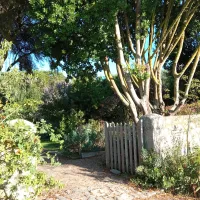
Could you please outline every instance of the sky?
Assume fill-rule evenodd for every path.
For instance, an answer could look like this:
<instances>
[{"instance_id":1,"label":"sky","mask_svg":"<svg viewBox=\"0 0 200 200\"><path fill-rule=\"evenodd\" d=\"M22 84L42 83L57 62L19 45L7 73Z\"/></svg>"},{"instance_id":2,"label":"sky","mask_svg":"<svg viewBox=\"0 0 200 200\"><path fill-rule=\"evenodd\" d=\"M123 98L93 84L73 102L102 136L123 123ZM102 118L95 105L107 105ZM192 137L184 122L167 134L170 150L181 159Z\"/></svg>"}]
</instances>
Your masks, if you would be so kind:
<instances>
[{"instance_id":1,"label":"sky","mask_svg":"<svg viewBox=\"0 0 200 200\"><path fill-rule=\"evenodd\" d=\"M50 66L48 60L49 59L45 59L40 61L39 62L34 59L36 64L36 68L39 70L44 71L48 71L50 70ZM5 62L4 63L2 71L6 71L6 70L10 65L13 61L14 59L14 55L11 53L10 52ZM116 75L117 74L116 67L114 62L110 62L109 65L110 63L110 68L112 75ZM100 73L99 71L97 75L100 77L100 76L104 76L104 72L102 70ZM67 76L66 72L65 72L60 69L59 70L60 72L61 70L65 77L66 76ZM17 64L13 67L18 67L19 65Z\"/></svg>"}]
</instances>

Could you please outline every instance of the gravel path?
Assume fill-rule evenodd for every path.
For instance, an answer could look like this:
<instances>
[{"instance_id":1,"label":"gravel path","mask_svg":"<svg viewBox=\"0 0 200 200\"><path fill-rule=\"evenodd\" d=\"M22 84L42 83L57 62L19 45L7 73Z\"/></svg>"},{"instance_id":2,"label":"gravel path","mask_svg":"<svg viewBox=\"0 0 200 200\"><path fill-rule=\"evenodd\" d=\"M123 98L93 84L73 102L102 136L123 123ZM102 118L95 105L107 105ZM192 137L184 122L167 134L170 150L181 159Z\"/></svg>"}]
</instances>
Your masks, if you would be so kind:
<instances>
[{"instance_id":1,"label":"gravel path","mask_svg":"<svg viewBox=\"0 0 200 200\"><path fill-rule=\"evenodd\" d=\"M120 200L153 199L161 199L156 197L158 194L162 196L163 192L142 190L136 188L129 185L129 179L123 175L116 175L112 174L108 171L106 171L103 163L104 159L101 155L97 157L89 158L85 159L71 160L61 160L62 165L56 167L48 165L40 166L39 170L43 171L49 175L54 177L64 183L64 188L58 192L53 190L46 194L39 197L37 200ZM175 198L160 198L163 199L170 199L170 200Z\"/></svg>"}]
</instances>

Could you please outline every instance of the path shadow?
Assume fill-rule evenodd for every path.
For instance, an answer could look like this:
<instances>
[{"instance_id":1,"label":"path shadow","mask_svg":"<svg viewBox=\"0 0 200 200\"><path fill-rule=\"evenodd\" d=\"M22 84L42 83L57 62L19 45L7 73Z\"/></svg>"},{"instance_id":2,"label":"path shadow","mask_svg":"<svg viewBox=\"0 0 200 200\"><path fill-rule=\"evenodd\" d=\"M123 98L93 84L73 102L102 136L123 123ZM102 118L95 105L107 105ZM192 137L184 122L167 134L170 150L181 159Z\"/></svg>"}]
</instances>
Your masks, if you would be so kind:
<instances>
[{"instance_id":1,"label":"path shadow","mask_svg":"<svg viewBox=\"0 0 200 200\"><path fill-rule=\"evenodd\" d=\"M57 166L48 166L52 169L52 173L54 168L57 172L61 173L61 176L66 176L72 174L73 174L73 166L74 166L78 167L78 171L79 172L75 173L83 176L88 176L98 180L98 181L105 182L111 182L127 184L130 180L130 176L126 174L122 174L118 175L112 174L109 169L106 168L105 158L105 154L103 154L98 156L88 158L80 159L69 159L64 156L60 155L59 154L57 158L61 165L56 167Z\"/></svg>"}]
</instances>

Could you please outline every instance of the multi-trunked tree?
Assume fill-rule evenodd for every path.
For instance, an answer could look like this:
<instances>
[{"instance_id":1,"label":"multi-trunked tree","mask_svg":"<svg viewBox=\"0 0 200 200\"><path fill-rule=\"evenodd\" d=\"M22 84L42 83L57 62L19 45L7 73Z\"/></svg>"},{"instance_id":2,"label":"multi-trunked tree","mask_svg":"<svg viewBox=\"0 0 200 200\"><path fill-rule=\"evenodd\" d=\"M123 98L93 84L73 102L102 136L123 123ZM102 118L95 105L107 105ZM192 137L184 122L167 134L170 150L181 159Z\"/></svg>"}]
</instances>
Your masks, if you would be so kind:
<instances>
[{"instance_id":1,"label":"multi-trunked tree","mask_svg":"<svg viewBox=\"0 0 200 200\"><path fill-rule=\"evenodd\" d=\"M189 24L193 23L196 15L200 6L199 0L159 0L112 0L108 1L104 0L76 1L53 1L51 4L44 0L37 1L31 0L32 10L31 15L38 23L33 31L44 30L44 32L41 36L42 45L47 47L45 54L52 57L52 62L55 66L60 65L70 75L79 75L80 71L88 74L94 70L103 69L106 77L115 92L121 100L130 110L132 114L134 122L138 123L140 111L144 115L156 112L161 114L165 113L165 104L163 98L162 73L164 67L169 61L170 54L175 54L175 58L171 64L171 70L174 80L174 103L168 113L171 115L175 115L185 102L187 98L193 77L198 65L200 54L200 46L197 40L195 44L195 50L183 67L180 67L179 59L181 55L185 38L185 33ZM184 95L180 97L180 79L187 70L190 72L187 84L185 88ZM121 84L120 88L115 82L110 71L110 60L116 63L116 68Z\"/></svg>"}]
</instances>

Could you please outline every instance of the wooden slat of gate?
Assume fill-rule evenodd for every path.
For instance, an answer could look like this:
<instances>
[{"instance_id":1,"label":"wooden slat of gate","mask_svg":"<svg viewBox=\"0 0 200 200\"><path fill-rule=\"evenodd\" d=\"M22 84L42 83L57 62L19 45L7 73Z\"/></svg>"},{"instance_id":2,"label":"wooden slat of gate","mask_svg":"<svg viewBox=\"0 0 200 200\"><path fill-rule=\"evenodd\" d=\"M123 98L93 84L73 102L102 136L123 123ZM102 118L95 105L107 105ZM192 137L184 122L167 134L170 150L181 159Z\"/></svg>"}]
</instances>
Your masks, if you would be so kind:
<instances>
[{"instance_id":1,"label":"wooden slat of gate","mask_svg":"<svg viewBox=\"0 0 200 200\"><path fill-rule=\"evenodd\" d=\"M137 157L137 153L136 138L136 128L134 124L132 128L133 130L133 140L134 154L134 169L135 171L138 165L137 159L138 161Z\"/></svg>"},{"instance_id":2,"label":"wooden slat of gate","mask_svg":"<svg viewBox=\"0 0 200 200\"><path fill-rule=\"evenodd\" d=\"M114 154L114 169L117 169L117 154L116 141L116 127L113 123L113 140Z\"/></svg>"},{"instance_id":3,"label":"wooden slat of gate","mask_svg":"<svg viewBox=\"0 0 200 200\"><path fill-rule=\"evenodd\" d=\"M132 131L130 123L128 126L128 130L129 144L129 155L130 167L130 171L132 175L133 173L133 146L132 133L131 134Z\"/></svg>"},{"instance_id":4,"label":"wooden slat of gate","mask_svg":"<svg viewBox=\"0 0 200 200\"><path fill-rule=\"evenodd\" d=\"M110 166L112 170L113 168L113 147L112 140L113 142L112 136L113 130L111 129L113 129L111 125L112 124L109 124L110 128L109 129L109 133L110 147L110 159L111 157L110 162Z\"/></svg>"},{"instance_id":5,"label":"wooden slat of gate","mask_svg":"<svg viewBox=\"0 0 200 200\"><path fill-rule=\"evenodd\" d=\"M120 157L121 159L120 148L120 129L119 131L120 127L118 123L117 124L116 128L117 138L117 149L118 163L118 170L121 171L121 160Z\"/></svg>"},{"instance_id":6,"label":"wooden slat of gate","mask_svg":"<svg viewBox=\"0 0 200 200\"><path fill-rule=\"evenodd\" d=\"M122 170L123 174L125 171L125 161L124 146L124 140L123 127L121 122L120 124L120 132L121 146L121 156Z\"/></svg>"},{"instance_id":7,"label":"wooden slat of gate","mask_svg":"<svg viewBox=\"0 0 200 200\"><path fill-rule=\"evenodd\" d=\"M109 141L109 125L106 121L104 125L105 140L105 146L106 150L105 148L106 154L106 165L109 169L110 167L110 156Z\"/></svg>"},{"instance_id":8,"label":"wooden slat of gate","mask_svg":"<svg viewBox=\"0 0 200 200\"><path fill-rule=\"evenodd\" d=\"M126 171L128 174L129 170L129 164L128 149L128 144L127 129L127 125L125 122L124 127L125 141L125 155L126 167Z\"/></svg>"}]
</instances>

